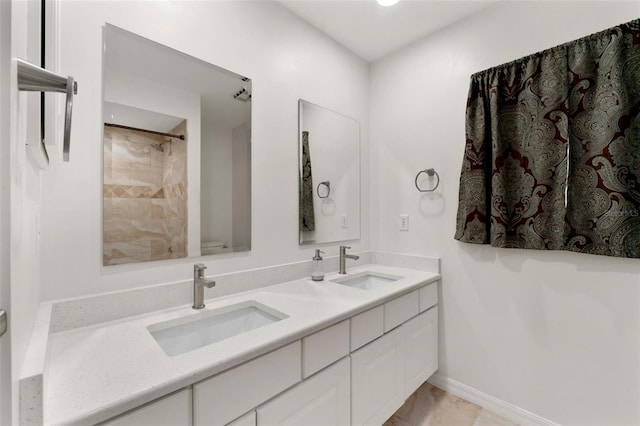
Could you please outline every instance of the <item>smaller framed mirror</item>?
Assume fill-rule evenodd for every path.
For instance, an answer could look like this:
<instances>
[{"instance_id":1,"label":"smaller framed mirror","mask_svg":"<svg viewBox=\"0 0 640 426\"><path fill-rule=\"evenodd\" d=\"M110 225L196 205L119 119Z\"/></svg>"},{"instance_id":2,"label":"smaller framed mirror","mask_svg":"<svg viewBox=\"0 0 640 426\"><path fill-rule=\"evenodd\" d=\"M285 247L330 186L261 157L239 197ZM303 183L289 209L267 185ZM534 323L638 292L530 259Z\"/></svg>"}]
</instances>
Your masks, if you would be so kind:
<instances>
[{"instance_id":1,"label":"smaller framed mirror","mask_svg":"<svg viewBox=\"0 0 640 426\"><path fill-rule=\"evenodd\" d=\"M299 244L317 244L360 239L360 125L358 121L304 100L299 99Z\"/></svg>"}]
</instances>

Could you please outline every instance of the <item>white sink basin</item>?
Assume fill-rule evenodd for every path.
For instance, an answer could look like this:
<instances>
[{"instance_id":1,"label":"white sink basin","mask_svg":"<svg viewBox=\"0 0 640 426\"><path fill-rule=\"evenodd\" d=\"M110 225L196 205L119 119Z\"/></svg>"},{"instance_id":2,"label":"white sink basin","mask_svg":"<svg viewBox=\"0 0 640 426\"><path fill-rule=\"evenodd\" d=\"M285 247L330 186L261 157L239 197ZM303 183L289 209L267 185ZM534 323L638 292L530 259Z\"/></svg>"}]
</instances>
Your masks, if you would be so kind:
<instances>
[{"instance_id":1,"label":"white sink basin","mask_svg":"<svg viewBox=\"0 0 640 426\"><path fill-rule=\"evenodd\" d=\"M284 319L287 315L253 301L242 302L242 303L199 313L173 320L151 325L147 329L166 354L170 356L174 356L257 329Z\"/></svg>"},{"instance_id":2,"label":"white sink basin","mask_svg":"<svg viewBox=\"0 0 640 426\"><path fill-rule=\"evenodd\" d=\"M330 281L355 288L367 290L372 290L396 281L402 278L398 277L374 272L364 272L351 275L349 275L343 278L337 278Z\"/></svg>"}]
</instances>

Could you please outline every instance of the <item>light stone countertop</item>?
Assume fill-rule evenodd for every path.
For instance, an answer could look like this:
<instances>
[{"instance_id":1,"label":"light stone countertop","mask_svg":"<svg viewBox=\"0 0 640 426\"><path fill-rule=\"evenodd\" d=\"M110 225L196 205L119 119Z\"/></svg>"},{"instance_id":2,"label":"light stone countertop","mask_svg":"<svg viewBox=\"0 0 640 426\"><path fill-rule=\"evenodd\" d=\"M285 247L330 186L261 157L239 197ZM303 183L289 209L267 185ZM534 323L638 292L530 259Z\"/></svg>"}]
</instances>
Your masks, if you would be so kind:
<instances>
[{"instance_id":1,"label":"light stone countertop","mask_svg":"<svg viewBox=\"0 0 640 426\"><path fill-rule=\"evenodd\" d=\"M44 424L93 424L110 418L235 366L399 296L440 278L439 274L373 264L350 269L349 276L368 270L403 278L372 290L361 290L329 281L345 275L331 274L326 276L324 281L314 282L309 279L291 281L243 293L207 300L204 310L196 311L189 305L49 335L49 349L45 383ZM206 316L210 311L245 301L254 301L286 314L287 318L260 328L172 357L165 354L146 328L150 325L187 316Z\"/></svg>"}]
</instances>

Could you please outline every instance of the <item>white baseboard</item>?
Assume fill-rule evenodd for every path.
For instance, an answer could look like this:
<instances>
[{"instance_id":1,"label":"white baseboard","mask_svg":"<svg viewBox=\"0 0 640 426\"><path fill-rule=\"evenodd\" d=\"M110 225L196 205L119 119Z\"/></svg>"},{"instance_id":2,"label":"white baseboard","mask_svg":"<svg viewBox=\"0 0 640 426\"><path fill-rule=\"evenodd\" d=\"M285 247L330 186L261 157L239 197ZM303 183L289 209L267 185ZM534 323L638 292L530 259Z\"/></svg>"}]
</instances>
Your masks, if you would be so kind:
<instances>
[{"instance_id":1,"label":"white baseboard","mask_svg":"<svg viewBox=\"0 0 640 426\"><path fill-rule=\"evenodd\" d=\"M432 385L441 389L453 395L461 398L478 405L496 414L522 425L529 425L560 426L560 425L550 420L544 418L478 390L455 380L436 374L435 374L427 381Z\"/></svg>"}]
</instances>

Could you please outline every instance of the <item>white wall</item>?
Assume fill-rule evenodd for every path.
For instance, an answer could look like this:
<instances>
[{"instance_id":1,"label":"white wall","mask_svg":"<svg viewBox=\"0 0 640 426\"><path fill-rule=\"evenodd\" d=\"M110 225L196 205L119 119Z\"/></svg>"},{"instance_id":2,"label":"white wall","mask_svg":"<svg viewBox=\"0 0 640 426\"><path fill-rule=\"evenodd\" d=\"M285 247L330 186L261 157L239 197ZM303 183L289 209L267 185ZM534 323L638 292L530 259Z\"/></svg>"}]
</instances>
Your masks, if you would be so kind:
<instances>
[{"instance_id":1,"label":"white wall","mask_svg":"<svg viewBox=\"0 0 640 426\"><path fill-rule=\"evenodd\" d=\"M7 133L2 134L2 166L10 165L9 171L3 168L2 178L3 190L10 190L10 245L9 270L11 286L10 291L10 307L4 299L3 307L9 310L10 332L4 339L11 338L12 424L17 424L18 406L17 383L24 360L31 331L34 323L40 296L40 263L41 253L38 240L39 223L41 219L40 202L41 187L39 169L28 159L25 148L28 135L38 134L39 124L39 114L33 115L28 107L29 102L38 102L39 94L18 93L15 84L3 86L3 90L9 90L11 98L9 117L3 116L2 126L4 131L8 131L8 141L4 139ZM39 27L38 2L14 2L11 7L11 55L39 65ZM11 79L16 78L15 71L11 70ZM3 251L3 267L5 267L4 256L9 254ZM3 51L7 46L3 35ZM6 205L3 200L3 214L7 213L4 209Z\"/></svg>"},{"instance_id":2,"label":"white wall","mask_svg":"<svg viewBox=\"0 0 640 426\"><path fill-rule=\"evenodd\" d=\"M0 182L10 182L11 130L11 106L12 91L16 89L11 87L11 35L12 27L11 22L12 2L0 2ZM10 218L10 186L2 184L0 188L0 309L9 310L11 293L10 266L10 237L11 233ZM12 424L12 394L13 384L11 366L11 347L10 334L0 340L0 424Z\"/></svg>"},{"instance_id":3,"label":"white wall","mask_svg":"<svg viewBox=\"0 0 640 426\"><path fill-rule=\"evenodd\" d=\"M465 137L465 106L470 74L639 17L639 2L521 2L503 1L476 15L451 26L372 64L370 126L372 157L372 233L374 249L442 257L441 349L439 374L458 381L558 423L569 425L640 425L640 265L637 259L622 259L563 252L544 252L501 249L460 243L454 240L458 187ZM434 166L441 178L440 189L432 196L418 194L413 181L417 171ZM399 214L410 214L410 232L399 232Z\"/></svg>"},{"instance_id":4,"label":"white wall","mask_svg":"<svg viewBox=\"0 0 640 426\"><path fill-rule=\"evenodd\" d=\"M200 236L201 242L214 241L221 241L230 247L233 245L232 238L232 180L232 136L232 128L228 126L222 126L209 120L204 120L202 129L203 138L200 162L201 166L201 232Z\"/></svg>"},{"instance_id":5,"label":"white wall","mask_svg":"<svg viewBox=\"0 0 640 426\"><path fill-rule=\"evenodd\" d=\"M251 131L249 125L251 123L245 123L233 129L232 134L232 161L233 165L232 169L232 191L233 221L232 225L233 233L233 249L238 250L249 249L251 245L251 173L250 162L246 160L251 158Z\"/></svg>"},{"instance_id":6,"label":"white wall","mask_svg":"<svg viewBox=\"0 0 640 426\"><path fill-rule=\"evenodd\" d=\"M246 123L234 128L224 125L220 121L204 120L202 128L203 140L202 144L201 167L202 184L201 189L201 242L222 242L227 247L237 250L246 250L250 249L251 233L251 132Z\"/></svg>"},{"instance_id":7,"label":"white wall","mask_svg":"<svg viewBox=\"0 0 640 426\"><path fill-rule=\"evenodd\" d=\"M313 247L298 247L297 168L297 99L304 98L357 119L368 130L369 65L274 2L186 2L180 1L136 2L62 1L61 6L61 70L77 79L79 87L74 103L71 162L55 166L43 183L42 260L42 299L47 300L107 292L190 278L196 258L107 267L101 266L102 234L102 157L100 104L101 88L102 26L108 22L252 79L252 252L200 258L209 268L206 273L212 274L306 259L313 257ZM369 249L369 221L365 214L362 237L353 250ZM368 134L362 131L363 164L368 164ZM368 168L362 168L363 187L368 187ZM325 248L329 255L337 255L338 244ZM362 205L368 205L368 192L362 191Z\"/></svg>"}]
</instances>

